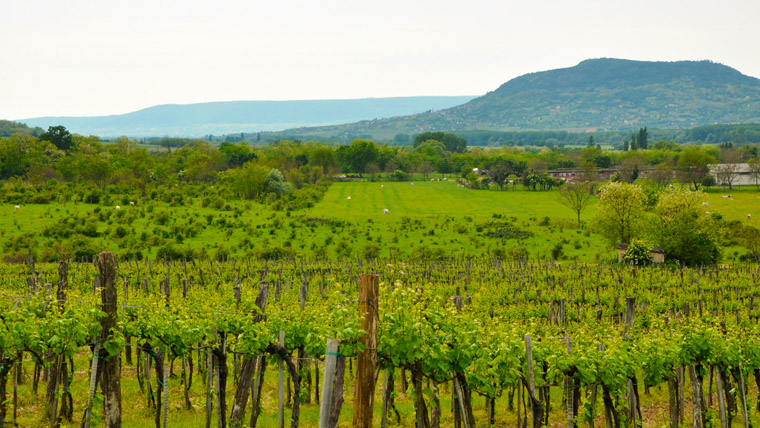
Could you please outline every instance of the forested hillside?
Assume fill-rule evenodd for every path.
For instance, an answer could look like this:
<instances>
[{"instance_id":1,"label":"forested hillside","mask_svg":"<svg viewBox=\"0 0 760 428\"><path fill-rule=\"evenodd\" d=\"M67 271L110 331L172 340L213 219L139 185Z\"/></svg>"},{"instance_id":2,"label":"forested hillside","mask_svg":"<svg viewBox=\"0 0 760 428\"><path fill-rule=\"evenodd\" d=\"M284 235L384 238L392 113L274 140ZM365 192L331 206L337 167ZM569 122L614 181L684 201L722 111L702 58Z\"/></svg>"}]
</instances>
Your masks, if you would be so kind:
<instances>
[{"instance_id":1,"label":"forested hillside","mask_svg":"<svg viewBox=\"0 0 760 428\"><path fill-rule=\"evenodd\" d=\"M459 106L444 110L391 119L366 121L347 125L289 131L288 135L304 134L329 136L358 135L387 139L398 133L416 133L428 131L467 131L480 130L513 131L523 130L612 131L647 126L651 128L689 128L703 125L759 122L760 118L760 80L743 74L733 68L708 61L650 62L615 59L595 59L584 61L573 67L527 74L508 81L492 92Z\"/></svg>"}]
</instances>

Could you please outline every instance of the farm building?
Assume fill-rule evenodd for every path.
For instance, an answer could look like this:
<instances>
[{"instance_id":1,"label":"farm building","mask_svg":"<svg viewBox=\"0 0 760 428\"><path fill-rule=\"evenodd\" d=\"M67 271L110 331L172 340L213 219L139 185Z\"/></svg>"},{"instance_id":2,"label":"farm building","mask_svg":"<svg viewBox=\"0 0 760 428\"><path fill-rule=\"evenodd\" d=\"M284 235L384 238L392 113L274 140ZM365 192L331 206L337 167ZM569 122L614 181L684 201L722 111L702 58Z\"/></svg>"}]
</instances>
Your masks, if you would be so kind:
<instances>
[{"instance_id":1,"label":"farm building","mask_svg":"<svg viewBox=\"0 0 760 428\"><path fill-rule=\"evenodd\" d=\"M559 168L561 169L549 170L548 173L552 178L560 179L566 182L574 182L577 177L582 177L585 172L583 169L577 168ZM609 180L610 178L616 171L615 169L600 169L596 171L598 175L600 180Z\"/></svg>"}]
</instances>

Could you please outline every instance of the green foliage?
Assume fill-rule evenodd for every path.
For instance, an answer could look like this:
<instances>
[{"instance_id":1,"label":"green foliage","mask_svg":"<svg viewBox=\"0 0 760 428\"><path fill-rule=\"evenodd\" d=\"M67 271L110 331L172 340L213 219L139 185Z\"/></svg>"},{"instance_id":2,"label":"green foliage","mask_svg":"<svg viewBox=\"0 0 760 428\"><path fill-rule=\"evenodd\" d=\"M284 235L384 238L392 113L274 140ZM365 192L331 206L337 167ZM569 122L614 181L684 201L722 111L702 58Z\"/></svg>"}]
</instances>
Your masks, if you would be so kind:
<instances>
[{"instance_id":1,"label":"green foliage","mask_svg":"<svg viewBox=\"0 0 760 428\"><path fill-rule=\"evenodd\" d=\"M73 135L63 126L59 125L49 127L47 131L40 135L40 141L49 141L60 150L67 151L71 150L73 143Z\"/></svg>"},{"instance_id":2,"label":"green foliage","mask_svg":"<svg viewBox=\"0 0 760 428\"><path fill-rule=\"evenodd\" d=\"M623 256L623 262L639 266L647 265L652 262L652 258L650 254L650 246L644 241L636 239L632 240Z\"/></svg>"},{"instance_id":3,"label":"green foliage","mask_svg":"<svg viewBox=\"0 0 760 428\"><path fill-rule=\"evenodd\" d=\"M393 118L303 131L303 134L314 136L317 130L324 135L369 135L376 138L384 133L389 140L396 133L413 132L418 129L437 129L458 132L487 130L472 138L460 133L471 145L497 142L512 145L525 137L512 138L491 133L519 129L542 130L631 129L632 125L636 127L648 126L648 140L673 139L672 135L684 136L683 142L696 141L692 137L699 135L701 140L710 143L732 140L744 141L742 133L713 135L688 131L695 126L720 123L756 123L760 117L760 104L753 100L760 100L760 81L727 66L707 61L652 62L602 58L584 61L573 67L526 74L513 79L485 95L453 108L406 117ZM593 135L597 143L612 142L618 147L622 141L630 141L631 131L624 131L616 138L602 139L600 135ZM586 145L587 134L580 132L573 139L575 144ZM562 142L547 137L535 139L549 146ZM658 136L652 128L670 129L667 135ZM756 126L753 130L753 138L760 137Z\"/></svg>"},{"instance_id":4,"label":"green foliage","mask_svg":"<svg viewBox=\"0 0 760 428\"><path fill-rule=\"evenodd\" d=\"M702 180L709 175L709 169L708 165L716 162L716 158L706 150L696 147L688 147L680 153L677 164L677 170L678 176L682 183L692 186L697 191L702 184Z\"/></svg>"},{"instance_id":5,"label":"green foliage","mask_svg":"<svg viewBox=\"0 0 760 428\"><path fill-rule=\"evenodd\" d=\"M705 200L704 195L700 192L683 189L672 188L662 193L655 210L659 220L652 228L652 234L655 238L658 246L665 250L666 260L676 260L686 265L715 264L720 260L721 254L718 242L715 225L710 218L702 214L702 204Z\"/></svg>"},{"instance_id":6,"label":"green foliage","mask_svg":"<svg viewBox=\"0 0 760 428\"><path fill-rule=\"evenodd\" d=\"M367 165L376 161L379 154L378 148L374 142L366 139L358 139L353 141L347 146L342 146L337 149L337 157L339 161L343 166L345 171L363 174Z\"/></svg>"},{"instance_id":7,"label":"green foliage","mask_svg":"<svg viewBox=\"0 0 760 428\"><path fill-rule=\"evenodd\" d=\"M446 151L454 153L464 153L467 146L467 140L451 133L437 132L425 132L415 136L413 143L413 147L417 148L425 142L430 141L437 141L442 143Z\"/></svg>"},{"instance_id":8,"label":"green foliage","mask_svg":"<svg viewBox=\"0 0 760 428\"><path fill-rule=\"evenodd\" d=\"M618 182L611 182L601 187L599 194L599 202L597 206L596 221L599 231L611 244L622 243L627 244L641 233L643 222L644 210L646 206L646 197L641 187L636 185Z\"/></svg>"},{"instance_id":9,"label":"green foliage","mask_svg":"<svg viewBox=\"0 0 760 428\"><path fill-rule=\"evenodd\" d=\"M238 167L252 160L256 159L256 155L247 144L242 143L236 144L224 142L219 145L219 151L224 155L226 162L229 167Z\"/></svg>"}]
</instances>

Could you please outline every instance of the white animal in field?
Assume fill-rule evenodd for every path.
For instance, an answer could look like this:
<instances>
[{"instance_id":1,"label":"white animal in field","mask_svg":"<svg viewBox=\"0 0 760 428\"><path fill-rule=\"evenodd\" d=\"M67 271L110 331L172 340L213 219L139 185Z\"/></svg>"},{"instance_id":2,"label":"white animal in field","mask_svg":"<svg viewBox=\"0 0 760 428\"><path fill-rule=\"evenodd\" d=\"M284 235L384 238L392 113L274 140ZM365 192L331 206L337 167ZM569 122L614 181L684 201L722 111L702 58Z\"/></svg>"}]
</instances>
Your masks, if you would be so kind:
<instances>
[{"instance_id":1,"label":"white animal in field","mask_svg":"<svg viewBox=\"0 0 760 428\"><path fill-rule=\"evenodd\" d=\"M134 202L130 201L129 204L130 206L134 206L136 204Z\"/></svg>"},{"instance_id":2,"label":"white animal in field","mask_svg":"<svg viewBox=\"0 0 760 428\"><path fill-rule=\"evenodd\" d=\"M347 200L351 200L351 197L349 196L348 195Z\"/></svg>"},{"instance_id":3,"label":"white animal in field","mask_svg":"<svg viewBox=\"0 0 760 428\"><path fill-rule=\"evenodd\" d=\"M415 186L414 185L413 181L412 183L410 183L411 186Z\"/></svg>"},{"instance_id":4,"label":"white animal in field","mask_svg":"<svg viewBox=\"0 0 760 428\"><path fill-rule=\"evenodd\" d=\"M706 211L705 213L706 215L710 215L711 213Z\"/></svg>"},{"instance_id":5,"label":"white animal in field","mask_svg":"<svg viewBox=\"0 0 760 428\"><path fill-rule=\"evenodd\" d=\"M19 204L18 206L17 204L14 208L14 210L19 210L20 208Z\"/></svg>"},{"instance_id":6,"label":"white animal in field","mask_svg":"<svg viewBox=\"0 0 760 428\"><path fill-rule=\"evenodd\" d=\"M384 185L381 185L380 188L383 189L384 187Z\"/></svg>"},{"instance_id":7,"label":"white animal in field","mask_svg":"<svg viewBox=\"0 0 760 428\"><path fill-rule=\"evenodd\" d=\"M709 203L707 202L703 202L702 205L705 206L709 206Z\"/></svg>"},{"instance_id":8,"label":"white animal in field","mask_svg":"<svg viewBox=\"0 0 760 428\"><path fill-rule=\"evenodd\" d=\"M383 212L385 214L389 214L389 209L384 209Z\"/></svg>"},{"instance_id":9,"label":"white animal in field","mask_svg":"<svg viewBox=\"0 0 760 428\"><path fill-rule=\"evenodd\" d=\"M120 206L116 205L118 206L115 206L115 208L116 210L120 210Z\"/></svg>"},{"instance_id":10,"label":"white animal in field","mask_svg":"<svg viewBox=\"0 0 760 428\"><path fill-rule=\"evenodd\" d=\"M729 198L729 195L722 195L722 198L727 198L725 199Z\"/></svg>"}]
</instances>

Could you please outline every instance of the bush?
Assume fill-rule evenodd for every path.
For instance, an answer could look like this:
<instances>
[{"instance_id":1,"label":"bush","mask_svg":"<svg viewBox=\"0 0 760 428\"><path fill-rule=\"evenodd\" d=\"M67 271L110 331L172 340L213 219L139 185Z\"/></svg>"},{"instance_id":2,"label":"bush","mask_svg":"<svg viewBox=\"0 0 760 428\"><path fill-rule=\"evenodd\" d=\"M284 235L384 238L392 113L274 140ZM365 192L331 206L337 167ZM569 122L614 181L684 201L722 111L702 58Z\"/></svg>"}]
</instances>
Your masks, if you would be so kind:
<instances>
[{"instance_id":1,"label":"bush","mask_svg":"<svg viewBox=\"0 0 760 428\"><path fill-rule=\"evenodd\" d=\"M650 254L650 246L642 240L633 240L629 245L623 257L623 262L639 266L647 265L652 262L652 258Z\"/></svg>"},{"instance_id":2,"label":"bush","mask_svg":"<svg viewBox=\"0 0 760 428\"><path fill-rule=\"evenodd\" d=\"M172 243L168 243L158 249L156 257L159 260L191 260L195 258L195 256L191 249L187 248L182 248Z\"/></svg>"},{"instance_id":3,"label":"bush","mask_svg":"<svg viewBox=\"0 0 760 428\"><path fill-rule=\"evenodd\" d=\"M408 175L406 172L397 169L393 172L391 176L392 180L397 181L407 181L408 179Z\"/></svg>"},{"instance_id":4,"label":"bush","mask_svg":"<svg viewBox=\"0 0 760 428\"><path fill-rule=\"evenodd\" d=\"M379 248L377 245L373 244L367 244L362 250L362 257L368 260L370 260L375 259L379 257Z\"/></svg>"},{"instance_id":5,"label":"bush","mask_svg":"<svg viewBox=\"0 0 760 428\"><path fill-rule=\"evenodd\" d=\"M552 259L556 260L560 260L564 257L563 244L562 242L559 242L551 249L551 253Z\"/></svg>"},{"instance_id":6,"label":"bush","mask_svg":"<svg viewBox=\"0 0 760 428\"><path fill-rule=\"evenodd\" d=\"M270 260L278 260L287 258L293 256L293 250L281 247L270 247L268 248L263 248L257 251L256 255L259 259Z\"/></svg>"}]
</instances>

